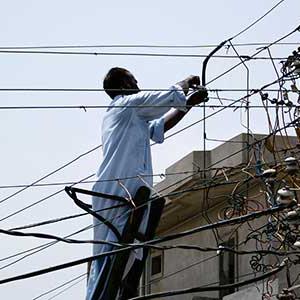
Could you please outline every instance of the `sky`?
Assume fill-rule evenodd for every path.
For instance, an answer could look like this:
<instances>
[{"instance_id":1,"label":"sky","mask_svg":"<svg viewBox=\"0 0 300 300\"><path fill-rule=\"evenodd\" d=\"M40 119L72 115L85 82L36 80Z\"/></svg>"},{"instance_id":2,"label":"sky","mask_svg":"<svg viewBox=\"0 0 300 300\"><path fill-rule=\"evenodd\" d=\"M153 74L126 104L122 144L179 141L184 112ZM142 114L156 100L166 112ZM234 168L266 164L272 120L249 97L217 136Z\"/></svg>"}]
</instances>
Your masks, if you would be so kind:
<instances>
[{"instance_id":1,"label":"sky","mask_svg":"<svg viewBox=\"0 0 300 300\"><path fill-rule=\"evenodd\" d=\"M76 45L86 46L98 45L98 48L64 49L60 51L155 53L180 54L208 54L212 48L172 49L146 48L108 48L103 45L202 45L217 44L239 32L262 15L279 1L269 0L240 1L236 0L184 1L172 0L158 1L118 0L114 1L68 0L63 1L11 0L1 4L0 18L1 34L0 47ZM102 91L78 92L5 92L0 90L0 136L1 140L0 173L0 213L1 229L7 229L82 212L64 192L59 192L65 185L53 186L31 187L9 199L1 201L21 188L9 188L4 186L28 185L77 157L101 143L101 122L106 109L66 109L4 110L8 106L110 105L109 98ZM104 76L111 67L120 66L131 70L138 80L141 88L167 88L191 74L201 75L203 58L133 56L33 54L25 53L4 53L0 51L0 89L11 88L56 89L101 89ZM91 255L91 245L70 245L58 243L9 266L8 265L26 254L6 259L10 256L49 242L35 238L10 237L1 235L0 264L1 279L73 260ZM299 25L299 0L286 0L260 22L231 42L238 43L272 42L284 36ZM154 174L164 173L166 168L190 152L203 149L203 121L167 140L164 144L153 146L153 156ZM76 267L20 281L0 285L0 296L5 299L32 299L85 272L86 264ZM245 131L246 109L227 109L206 121L207 135L209 139L225 140ZM97 149L40 183L77 182L95 173L101 161L101 149ZM255 89L276 79L274 68L269 60L255 60L247 62L250 76L250 88ZM77 219L25 230L27 232L41 232L64 236L70 234L91 224L91 217L86 216ZM208 85L209 89L245 89L247 85L245 67L241 66ZM207 69L208 81L237 63L238 59L212 58ZM266 116L262 109L251 109L250 114L250 130L255 133L268 133ZM84 280L54 299L84 299L86 282ZM194 108L170 134L201 119L203 115L203 108ZM292 45L275 45L270 48L273 57L286 57L298 46ZM246 92L219 92L220 97L235 99L242 97ZM249 55L255 53L257 46L237 47L238 54ZM217 54L226 56L235 55L233 48L223 48ZM299 42L300 33L296 32L283 42ZM88 239L92 237L90 230L74 236L80 239ZM206 145L208 149L214 148L219 142L207 141ZM251 98L251 104L261 104L259 96ZM10 215L38 201L41 202L14 215ZM61 289L38 299L48 299ZM211 99L209 104L219 105L219 100ZM206 114L214 113L217 109L207 108ZM80 187L89 189L91 184L81 184ZM260 56L268 56L267 51L263 51ZM280 68L279 61L275 61L276 68ZM47 199L43 199L54 193L58 194ZM211 92L210 97L216 97L216 93Z\"/></svg>"}]
</instances>

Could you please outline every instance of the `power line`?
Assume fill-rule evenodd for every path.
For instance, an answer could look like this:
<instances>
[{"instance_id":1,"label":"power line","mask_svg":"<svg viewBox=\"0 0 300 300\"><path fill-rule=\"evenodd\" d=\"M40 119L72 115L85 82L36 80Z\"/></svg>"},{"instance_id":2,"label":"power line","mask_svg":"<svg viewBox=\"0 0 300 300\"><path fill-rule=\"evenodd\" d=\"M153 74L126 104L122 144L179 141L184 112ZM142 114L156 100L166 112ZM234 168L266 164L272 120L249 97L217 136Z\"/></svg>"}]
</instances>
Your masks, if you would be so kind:
<instances>
[{"instance_id":1,"label":"power line","mask_svg":"<svg viewBox=\"0 0 300 300\"><path fill-rule=\"evenodd\" d=\"M191 127L200 122L209 118L227 108L234 105L237 102L245 98L246 97L243 97L239 99L222 108L217 111L212 113L204 118L197 121L172 134L165 138L166 139L172 137L177 134ZM62 189L32 204L9 215L1 219L0 220L1 221L5 220L31 207L42 202L47 199L48 199L53 196L58 194L64 190ZM249 95L246 96L248 97L253 96L261 91L266 89L270 86L278 82L287 75L283 75L282 77L275 80L270 83L265 85L261 88L259 90L255 90ZM155 143L150 146L157 144ZM93 173L90 177L94 175Z\"/></svg>"},{"instance_id":2,"label":"power line","mask_svg":"<svg viewBox=\"0 0 300 300\"><path fill-rule=\"evenodd\" d=\"M46 200L53 196L58 194L64 190L62 189L40 200L36 201L36 202L11 214L1 219L0 220L1 221L5 220L29 208L34 206L39 203ZM259 90L257 90L250 95L251 96L252 96L260 91L281 80L281 78L279 78L264 86ZM166 138L169 138L190 127L201 121L202 121L202 119L178 131L173 134L170 135ZM206 118L210 117L221 111L226 108L221 108L221 109L207 116ZM234 102L230 104L229 103L228 107L233 105L236 102ZM291 124L295 123L293 122L288 125L289 127L290 125ZM93 174L88 177L95 175ZM287 126L283 127L286 128ZM237 100L238 101L241 99Z\"/></svg>"},{"instance_id":3,"label":"power line","mask_svg":"<svg viewBox=\"0 0 300 300\"><path fill-rule=\"evenodd\" d=\"M17 214L46 200L64 191L63 189L60 190L50 195L45 197L26 207L8 215L0 220L1 221L5 220ZM40 182L42 179L47 177L71 164L82 156L82 155L81 155L76 158L70 162L66 164L54 171L48 174L40 179L38 179L35 183ZM181 129L174 133L166 137L165 140L172 137L181 132L193 126L201 121L202 121L202 119L189 125L182 129ZM1 203L16 195L16 193L19 193L31 186L35 184L34 183L30 185L28 187L24 188L17 192L12 194L9 196L1 200L0 203ZM101 145L98 146L86 152L87 154L101 147ZM207 116L207 118L223 110L225 108L223 108L218 111L211 114L211 115ZM236 101L232 103L228 106L232 105L238 101ZM151 146L155 144L157 143L152 143ZM93 174L89 176L93 176L95 174ZM83 155L86 155L85 152ZM85 179L81 180L84 181L84 180Z\"/></svg>"},{"instance_id":4,"label":"power line","mask_svg":"<svg viewBox=\"0 0 300 300\"><path fill-rule=\"evenodd\" d=\"M51 242L49 246L49 244L46 244L46 247L49 247L55 243L57 242L52 243L51 245ZM26 257L24 257L20 259L16 261L16 262L24 258ZM172 193L170 195L172 194L172 195L176 193ZM71 235L77 234L75 233ZM170 194L166 195L168 196ZM12 264L11 262L10 266ZM182 191L185 192L187 191ZM91 228L90 226L89 228ZM43 250L42 248L41 250ZM40 251L39 249L38 251Z\"/></svg>"},{"instance_id":5,"label":"power line","mask_svg":"<svg viewBox=\"0 0 300 300\"><path fill-rule=\"evenodd\" d=\"M171 277L180 273L193 267L208 261L217 257L218 255L219 254L214 254L216 255L213 255L195 262L185 267L175 271L167 274L162 277L152 281L147 284L140 286L140 290L148 286L156 283L159 282L164 279Z\"/></svg>"},{"instance_id":6,"label":"power line","mask_svg":"<svg viewBox=\"0 0 300 300\"><path fill-rule=\"evenodd\" d=\"M0 92L105 92L105 90L101 88L0 88ZM236 88L236 89L232 88L228 88L210 89L208 87L207 91L212 92L247 92L247 89ZM159 91L163 92L164 91L170 91L170 89L168 88L143 88L145 89L140 89L140 91L152 92ZM277 89L265 89L265 91L272 92L277 92L281 90ZM121 91L118 89L107 89L107 91ZM133 91L130 89L123 89L123 91ZM285 91L292 92L290 88ZM258 90L256 89L250 89L253 90ZM172 89L175 91L177 89Z\"/></svg>"},{"instance_id":7,"label":"power line","mask_svg":"<svg viewBox=\"0 0 300 300\"><path fill-rule=\"evenodd\" d=\"M73 278L74 279L68 280L69 281L63 283L58 286L47 291L32 299L32 300L36 300L42 298L42 297L47 295L71 283L72 283L77 280L80 279L82 280L84 276L84 279L87 275L88 274L84 273L80 275Z\"/></svg>"},{"instance_id":8,"label":"power line","mask_svg":"<svg viewBox=\"0 0 300 300\"><path fill-rule=\"evenodd\" d=\"M185 192L192 190L199 190L192 188L194 189L190 189L179 192L170 193L164 196L176 195L174 194ZM45 248L51 246L57 242L52 242L54 243L49 243L45 245L47 246L43 248ZM274 134L280 130L281 130L283 129L278 129L273 133L271 134ZM241 151L238 151L232 154L233 155L234 155L239 152ZM66 236L68 237L77 233L73 233L73 234ZM26 257L28 256L26 256L22 258L18 260L16 261L18 261ZM223 159L217 162L215 163L218 163L223 160ZM266 139L268 136L262 139L262 140ZM260 141L255 141L255 143L254 144L258 142ZM227 157L223 158L225 159L229 158ZM285 127L290 125L289 124L285 126ZM88 227L87 229L91 228L92 227ZM245 149L240 150L242 151ZM169 187L172 186L171 184ZM40 247L35 247L38 248ZM30 249L33 250L35 249ZM117 217L119 217L118 215ZM43 250L42 248L41 250ZM38 251L40 251L39 249Z\"/></svg>"},{"instance_id":9,"label":"power line","mask_svg":"<svg viewBox=\"0 0 300 300\"><path fill-rule=\"evenodd\" d=\"M17 195L41 181L62 170L63 169L72 164L76 161L87 155L96 150L100 148L103 145L98 145L81 154L70 161L66 163L54 170L48 173L40 178L36 180L30 184L25 186L21 189L0 200L0 204Z\"/></svg>"},{"instance_id":10,"label":"power line","mask_svg":"<svg viewBox=\"0 0 300 300\"><path fill-rule=\"evenodd\" d=\"M204 252L211 252L222 251L231 252L238 255L261 254L270 254L279 256L294 255L300 254L300 251L286 251L282 252L270 250L236 250L231 248L225 247L201 247L194 244L193 245L187 244L181 244L169 245L157 246L150 243L154 241L147 242L142 245L142 247L140 243L121 243L104 240L80 240L74 239L64 238L54 235L42 233L26 233L18 231L9 231L0 229L0 233L7 235L21 237L32 237L44 239L52 239L56 241L73 244L103 244L112 246L120 248L126 247L130 247L133 249L143 247L151 248L165 251L175 249L188 250ZM162 237L161 240L166 238ZM157 241L154 242L157 244ZM110 208L113 209L114 207Z\"/></svg>"},{"instance_id":11,"label":"power line","mask_svg":"<svg viewBox=\"0 0 300 300\"><path fill-rule=\"evenodd\" d=\"M106 105L108 106L100 105L60 105L54 106L56 105L45 105L43 106L0 106L0 110L57 110L64 109L62 110L69 109L81 109L85 110L90 109L96 109L119 108L137 108L144 107L159 108L163 107L174 108L187 107L185 106L161 106L157 105L147 106L112 106ZM244 108L246 106L238 105L231 106L225 105L206 105L206 108L213 108L211 109L218 108ZM265 106L261 105L249 105L245 108L253 109L265 109ZM300 105L290 104L288 105L284 104L279 107L294 108L300 108ZM275 105L268 106L268 109L278 109L278 105L274 104ZM195 108L202 108L202 106L192 106Z\"/></svg>"},{"instance_id":12,"label":"power line","mask_svg":"<svg viewBox=\"0 0 300 300\"><path fill-rule=\"evenodd\" d=\"M238 282L231 284L212 286L188 288L179 290L175 290L164 292L150 294L148 295L135 297L130 300L142 300L158 298L169 297L177 295L180 295L192 293L196 293L208 291L216 291L236 288L254 283L270 277L278 273L285 268L286 264L285 260L284 263L282 263L277 267L270 271L259 276L246 280Z\"/></svg>"},{"instance_id":13,"label":"power line","mask_svg":"<svg viewBox=\"0 0 300 300\"><path fill-rule=\"evenodd\" d=\"M9 259L17 257L23 254L28 253L29 254L27 254L16 260L1 267L0 266L0 270L2 270L19 262L25 259L26 258L31 256L39 252L43 251L48 248L58 243L58 241L54 241L46 243L45 243L41 245L28 249L1 259L0 260L0 261L4 261ZM93 227L90 225L83 228L65 236L63 237L66 238L67 238L75 235L91 228ZM30 253L27 252L32 252Z\"/></svg>"},{"instance_id":14,"label":"power line","mask_svg":"<svg viewBox=\"0 0 300 300\"><path fill-rule=\"evenodd\" d=\"M218 46L217 44L213 44L191 45L174 45L142 44L100 44L98 45L52 45L30 46L0 46L0 50L16 50L39 49L74 49L79 48L77 49L86 48L156 48L177 49L210 48L214 48ZM233 46L238 47L246 47L253 46L258 47L267 45L271 42L248 42L246 43L233 43ZM300 42L282 42L275 45L282 46L298 46Z\"/></svg>"},{"instance_id":15,"label":"power line","mask_svg":"<svg viewBox=\"0 0 300 300\"><path fill-rule=\"evenodd\" d=\"M61 189L57 191L33 203L8 215L0 219L0 222L5 220L22 212L56 195L57 195L65 190L63 189ZM181 132L202 121L202 119L198 121L193 123L178 131L166 137L165 140L172 137ZM1 203L12 197L16 195L17 192L7 197L0 201L0 203ZM95 175L96 174L93 174L89 176L76 183L76 184L86 180L86 179L91 177ZM212 115L207 116L207 118L213 115L214 115L224 109L225 108L223 108L218 111L211 114ZM88 153L89 153L95 150L94 147L92 150L88 151ZM65 165L59 168L60 169L61 169L65 167ZM26 188L23 188L23 189L18 192L20 192L24 190ZM157 143L152 143L151 146L156 144ZM34 185L32 184L27 187ZM72 163L71 161L68 165ZM42 180L40 179L37 182ZM232 105L234 103L233 101Z\"/></svg>"},{"instance_id":16,"label":"power line","mask_svg":"<svg viewBox=\"0 0 300 300\"><path fill-rule=\"evenodd\" d=\"M252 55L251 56L250 55L251 59L256 56L263 51L277 43L285 39L296 32L299 31L300 27L300 24L299 26L287 34L271 43L268 45L260 49ZM227 74L233 70L237 67L241 65L246 60L242 60L242 61L233 66L222 73L220 75L216 76L208 82L206 83L207 85L222 77Z\"/></svg>"},{"instance_id":17,"label":"power line","mask_svg":"<svg viewBox=\"0 0 300 300\"><path fill-rule=\"evenodd\" d=\"M137 246L133 247L126 247L118 249L92 256L80 259L59 265L54 266L23 274L0 280L0 284L2 284L15 281L34 277L51 272L60 270L82 264L87 262L93 260L97 259L101 257L112 255L137 248L143 247L147 245L153 245L164 242L176 239L204 231L210 230L214 228L226 226L244 222L260 217L284 210L287 206L281 206L267 209L262 211L252 213L242 216L210 224L198 227L178 233L166 235L166 236L145 242L146 243L141 243Z\"/></svg>"},{"instance_id":18,"label":"power line","mask_svg":"<svg viewBox=\"0 0 300 300\"><path fill-rule=\"evenodd\" d=\"M5 220L22 212L45 201L55 196L64 191L64 189L61 189L57 191L35 202L16 211L5 216L0 219L0 222ZM84 180L88 179L94 176L94 174L92 174L83 179ZM76 184L80 183L82 181L78 181Z\"/></svg>"},{"instance_id":19,"label":"power line","mask_svg":"<svg viewBox=\"0 0 300 300\"><path fill-rule=\"evenodd\" d=\"M58 293L54 295L47 299L48 300L54 299L55 298L65 292L73 287L84 280L86 278L82 278L78 280L74 283L68 287L67 287Z\"/></svg>"},{"instance_id":20,"label":"power line","mask_svg":"<svg viewBox=\"0 0 300 300\"><path fill-rule=\"evenodd\" d=\"M22 50L0 50L0 54L28 54L51 55L66 55L101 56L131 56L154 57L163 57L186 58L204 58L208 55L204 54L180 54L158 53L124 52L95 52L63 51L40 51L34 50L36 51ZM237 59L237 57L232 55L215 55L214 58L227 59ZM271 58L266 56L257 57L253 58L255 60L271 60ZM253 59L248 55L240 55L243 59L247 60ZM274 57L273 60L285 60L287 57Z\"/></svg>"},{"instance_id":21,"label":"power line","mask_svg":"<svg viewBox=\"0 0 300 300\"><path fill-rule=\"evenodd\" d=\"M0 260L1 261L21 255L30 251L37 250L32 253L28 254L17 260L5 266L0 268L0 270L7 267L12 265L38 252L42 251L47 248L50 247L55 244L59 242L58 241L54 241L54 242L47 243L30 249L11 256L5 258ZM199 190L198 188L194 188L192 189L184 190L181 192L174 192L164 195L164 197L171 196L175 195L179 193L184 193L190 191L194 191ZM75 235L86 230L93 228L95 226L89 226L83 229L72 233L63 238L67 238ZM36 225L30 226L31 225L27 226L23 226L22 230L23 229L33 227ZM122 216L124 214L120 215L113 219L116 219ZM149 202L156 201L156 198L153 199ZM101 226L104 224L99 224L96 226ZM213 184L214 187L217 184ZM112 221L114 220L110 220L108 221ZM228 182L225 183L228 184Z\"/></svg>"},{"instance_id":22,"label":"power line","mask_svg":"<svg viewBox=\"0 0 300 300\"><path fill-rule=\"evenodd\" d=\"M57 218L51 219L36 223L30 224L25 225L13 228L10 228L8 231L22 230L51 224L60 222L88 215L88 213L79 213L81 214L70 215L59 218ZM164 197L168 197L189 192L194 192L209 187L205 185L201 185L199 186L174 192L169 192L171 193L164 194ZM216 187L220 185L229 185L236 184L240 181L227 181L223 183L216 183L216 180L214 180L215 183L208 185L211 187ZM149 200L149 202L156 201L156 197L155 199ZM111 209L111 207L106 209L100 210L101 211ZM100 211L95 211L98 212ZM119 217L121 216L116 216Z\"/></svg>"},{"instance_id":23,"label":"power line","mask_svg":"<svg viewBox=\"0 0 300 300\"><path fill-rule=\"evenodd\" d=\"M259 18L253 22L248 26L236 34L232 37L229 39L231 40L236 38L241 35L248 30L258 23L260 21L263 19L277 7L282 3L285 1L283 0L281 0L272 7L264 14Z\"/></svg>"},{"instance_id":24,"label":"power line","mask_svg":"<svg viewBox=\"0 0 300 300\"><path fill-rule=\"evenodd\" d=\"M151 177L160 177L173 176L185 174L197 173L197 171L183 171L179 172L171 172L152 174L145 174L139 175L144 178ZM118 180L136 179L139 176L127 176L129 177L124 177L108 179L90 180L79 182L82 184L86 184L100 182L112 182ZM70 181L66 182L58 182L35 184L30 187L44 187L62 185L64 186L69 185L75 184L78 182L76 181ZM26 187L29 185L23 184L19 184L17 185L0 185L0 189L19 188Z\"/></svg>"}]
</instances>

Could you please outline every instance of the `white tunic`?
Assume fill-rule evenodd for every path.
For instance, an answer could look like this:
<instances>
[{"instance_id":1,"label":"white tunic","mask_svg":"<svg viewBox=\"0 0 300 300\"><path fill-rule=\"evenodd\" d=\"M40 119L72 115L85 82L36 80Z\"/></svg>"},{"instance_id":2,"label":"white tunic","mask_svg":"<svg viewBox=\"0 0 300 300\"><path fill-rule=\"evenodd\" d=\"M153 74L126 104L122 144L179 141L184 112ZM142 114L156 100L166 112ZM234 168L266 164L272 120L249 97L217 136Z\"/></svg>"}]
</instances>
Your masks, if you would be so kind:
<instances>
[{"instance_id":1,"label":"white tunic","mask_svg":"<svg viewBox=\"0 0 300 300\"><path fill-rule=\"evenodd\" d=\"M103 120L102 129L103 160L97 173L97 177L100 182L96 182L93 187L93 191L126 197L128 198L128 193L116 180L110 181L104 180L119 179L133 197L140 186L147 185L137 176L141 176L146 181L148 185L152 186L153 182L152 175L152 166L150 146L150 139L161 144L164 139L164 120L163 115L172 107L178 107L178 109L185 110L186 98L182 90L179 86L174 86L167 91L161 92L142 92L132 95L123 96L119 95L114 98L110 105ZM122 232L123 227L127 220L128 216L129 207L122 207L104 211L99 214L109 221ZM106 226L94 218L94 240L118 241L113 232ZM104 260L103 258L92 263L88 286L87 299L91 297L103 264ZM97 197L93 197L92 202L94 211L120 204L120 202ZM102 252L111 250L111 247L106 245L94 244L93 249L93 254L96 255Z\"/></svg>"}]
</instances>

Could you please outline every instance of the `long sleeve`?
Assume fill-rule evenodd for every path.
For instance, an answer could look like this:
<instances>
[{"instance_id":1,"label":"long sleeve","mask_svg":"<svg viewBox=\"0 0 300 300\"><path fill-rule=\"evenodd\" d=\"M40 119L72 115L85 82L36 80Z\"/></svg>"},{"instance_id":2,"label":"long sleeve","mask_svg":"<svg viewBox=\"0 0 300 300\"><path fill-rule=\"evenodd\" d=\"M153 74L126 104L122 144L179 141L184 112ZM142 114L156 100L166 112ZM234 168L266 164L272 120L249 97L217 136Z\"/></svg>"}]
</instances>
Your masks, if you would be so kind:
<instances>
[{"instance_id":1,"label":"long sleeve","mask_svg":"<svg viewBox=\"0 0 300 300\"><path fill-rule=\"evenodd\" d=\"M154 120L149 123L149 131L151 140L157 143L163 143L164 139L164 118L162 117L162 118Z\"/></svg>"},{"instance_id":2,"label":"long sleeve","mask_svg":"<svg viewBox=\"0 0 300 300\"><path fill-rule=\"evenodd\" d=\"M137 106L136 111L137 115L144 120L149 121L162 117L171 107L176 107L180 110L185 111L186 99L185 95L180 86L175 86L170 87L170 90L161 92L140 92L134 95L126 96L126 105L131 106Z\"/></svg>"}]
</instances>

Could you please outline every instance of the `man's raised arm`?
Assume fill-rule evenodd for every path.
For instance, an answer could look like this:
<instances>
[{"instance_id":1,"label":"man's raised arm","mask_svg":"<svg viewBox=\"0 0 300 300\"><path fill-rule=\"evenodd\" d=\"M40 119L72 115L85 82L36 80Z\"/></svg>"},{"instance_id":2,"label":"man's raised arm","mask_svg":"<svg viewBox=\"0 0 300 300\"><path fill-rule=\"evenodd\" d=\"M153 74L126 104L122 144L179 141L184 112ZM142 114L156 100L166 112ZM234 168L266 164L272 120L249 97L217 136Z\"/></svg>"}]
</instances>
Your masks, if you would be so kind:
<instances>
[{"instance_id":1,"label":"man's raised arm","mask_svg":"<svg viewBox=\"0 0 300 300\"><path fill-rule=\"evenodd\" d=\"M186 104L186 109L185 111L177 109L171 111L165 115L164 120L164 132L168 131L169 130L175 126L186 114L192 107L193 106L201 103L205 101L207 97L207 90L203 87L200 88L189 97L188 98ZM189 89L200 85L200 78L197 76L190 76L184 80L177 83L176 85L180 86L183 90L186 96L188 93Z\"/></svg>"}]
</instances>

